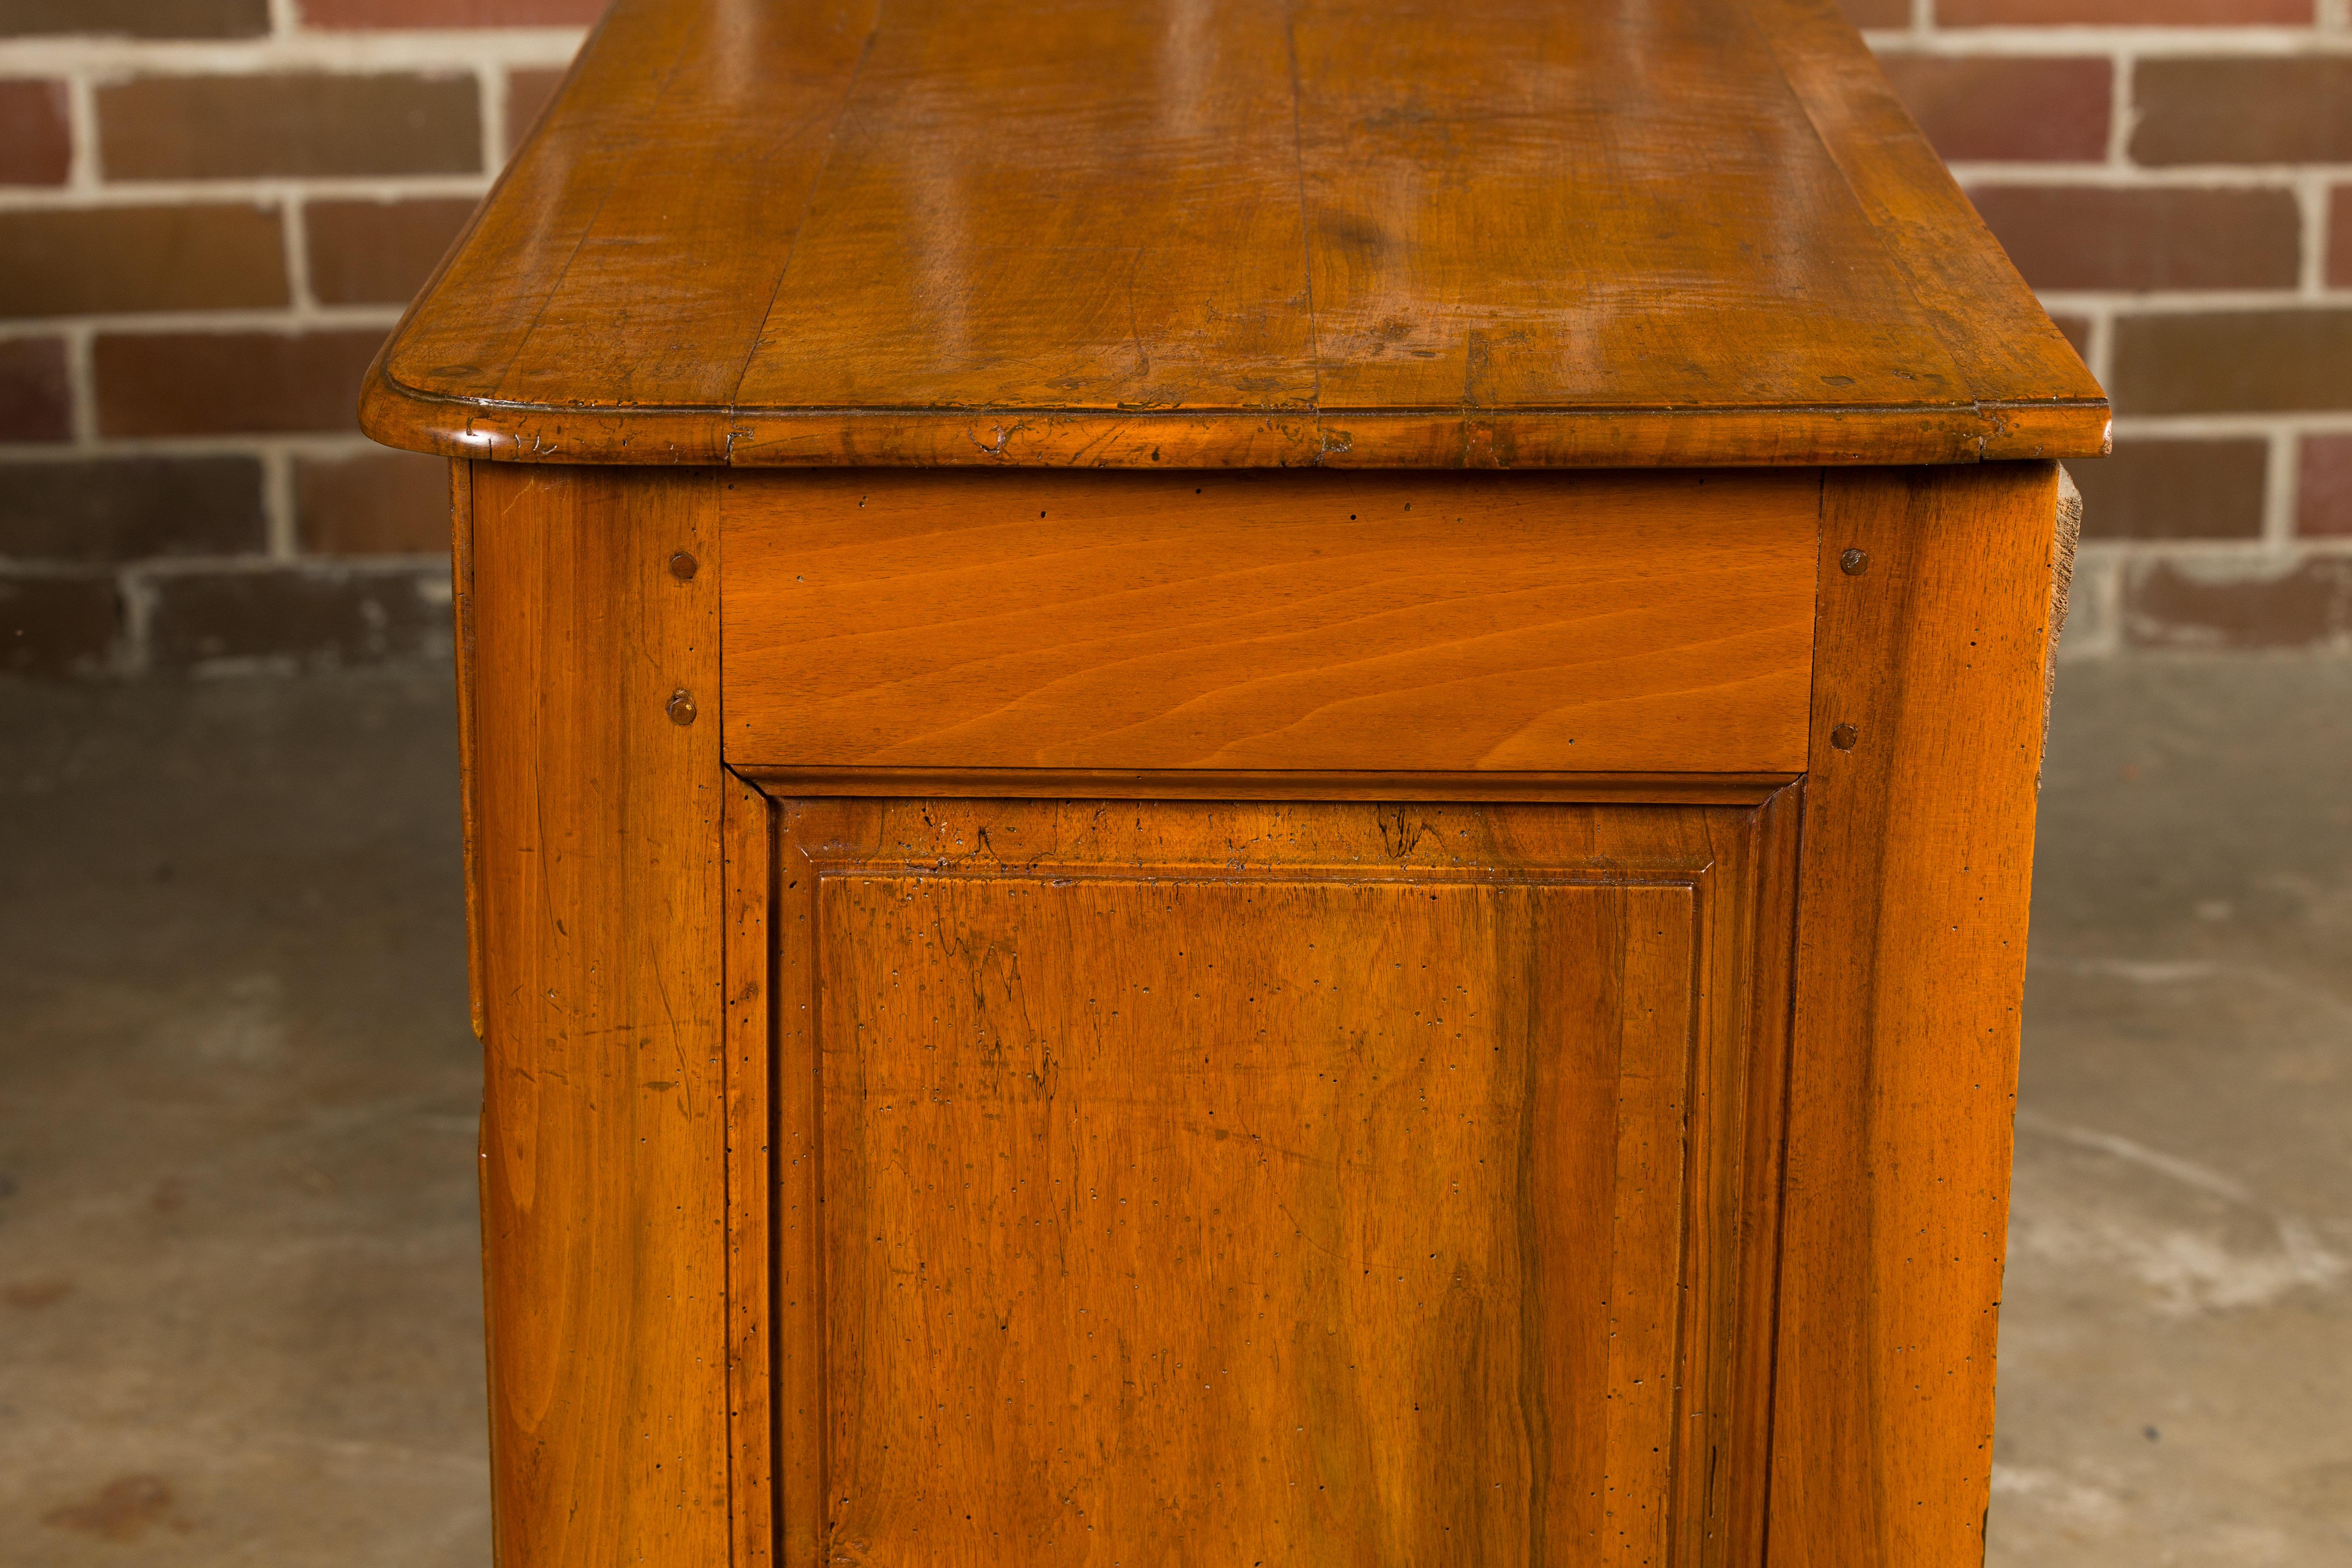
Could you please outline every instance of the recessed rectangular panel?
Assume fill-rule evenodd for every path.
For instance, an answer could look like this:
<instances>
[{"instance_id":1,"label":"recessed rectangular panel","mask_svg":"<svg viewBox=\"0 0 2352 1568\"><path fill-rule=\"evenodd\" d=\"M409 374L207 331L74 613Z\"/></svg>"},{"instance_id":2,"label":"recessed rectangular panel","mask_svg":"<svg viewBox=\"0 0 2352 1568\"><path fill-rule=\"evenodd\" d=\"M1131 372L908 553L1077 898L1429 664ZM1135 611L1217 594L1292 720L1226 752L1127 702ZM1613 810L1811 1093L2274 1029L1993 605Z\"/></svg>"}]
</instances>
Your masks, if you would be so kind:
<instances>
[{"instance_id":1,"label":"recessed rectangular panel","mask_svg":"<svg viewBox=\"0 0 2352 1568\"><path fill-rule=\"evenodd\" d=\"M1228 1563L1664 1561L1704 1522L1691 1516L1724 1416L1696 1391L1720 1385L1725 1187L1703 1152L1741 1067L1699 980L1718 929L1709 828L1745 813L1573 808L936 801L786 804L779 888L783 1267L788 1281L823 1279L812 1311L780 1290L782 1356L823 1366L797 1415L786 1397L782 1467L824 1476L819 1530L785 1529L787 1563Z\"/></svg>"},{"instance_id":2,"label":"recessed rectangular panel","mask_svg":"<svg viewBox=\"0 0 2352 1568\"><path fill-rule=\"evenodd\" d=\"M1804 767L1820 479L1809 472L1623 475L850 473L737 475L727 490L724 539L725 751L735 766L1788 773Z\"/></svg>"}]
</instances>

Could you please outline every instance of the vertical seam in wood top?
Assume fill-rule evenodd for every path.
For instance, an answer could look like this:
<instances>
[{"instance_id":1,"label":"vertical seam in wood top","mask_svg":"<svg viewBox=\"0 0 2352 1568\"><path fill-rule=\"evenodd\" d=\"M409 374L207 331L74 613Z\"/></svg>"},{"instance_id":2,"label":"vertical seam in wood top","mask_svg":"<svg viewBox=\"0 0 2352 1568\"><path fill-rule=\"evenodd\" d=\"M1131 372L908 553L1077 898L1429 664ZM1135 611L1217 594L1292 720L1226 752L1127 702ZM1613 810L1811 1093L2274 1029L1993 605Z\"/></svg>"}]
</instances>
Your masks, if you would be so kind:
<instances>
[{"instance_id":1,"label":"vertical seam in wood top","mask_svg":"<svg viewBox=\"0 0 2352 1568\"><path fill-rule=\"evenodd\" d=\"M1844 160L1823 132L1805 95L1791 76L1780 45L1780 33L1761 27L1746 7L1738 7L1739 24L1763 49L1802 121L1858 212L1879 251L1889 261L1888 273L1918 310L1937 347L1946 354L1968 395L1969 408L1976 420L1975 461L1983 462L1991 422L1977 387L1969 383L1947 335L1944 323L1945 313L1920 297L1918 275L1903 260L1870 201L1857 189ZM1975 209L1963 199L1963 205L1972 216Z\"/></svg>"},{"instance_id":2,"label":"vertical seam in wood top","mask_svg":"<svg viewBox=\"0 0 2352 1568\"><path fill-rule=\"evenodd\" d=\"M864 69L878 39L887 0L877 0L874 18L843 89L840 103L827 132L824 152L809 181L799 216L786 241L769 300L745 350L743 359L727 392L727 421L722 462L730 468L740 416L740 389L765 338L792 262L838 142L841 128L852 110Z\"/></svg>"},{"instance_id":3,"label":"vertical seam in wood top","mask_svg":"<svg viewBox=\"0 0 2352 1568\"><path fill-rule=\"evenodd\" d=\"M510 143L517 149L502 167L488 170L488 186L425 281L404 308L369 377L412 397L418 393L392 374L392 353L458 260L468 250L493 205L514 180L527 144ZM557 91L548 100L550 108L579 75L580 62L590 54L612 20L609 7L588 29L562 68ZM526 142L536 141L536 132L549 115L544 108ZM305 181L303 188L315 197L320 181ZM466 47L470 55L480 48L478 41L468 39ZM516 353L508 361L508 369L520 354L521 341L518 341Z\"/></svg>"},{"instance_id":4,"label":"vertical seam in wood top","mask_svg":"<svg viewBox=\"0 0 2352 1568\"><path fill-rule=\"evenodd\" d=\"M1294 157L1301 228L1302 264L1308 330L1311 384L1310 400L1318 438L1316 461L1319 466L1322 457L1322 422L1319 337L1316 317L1313 279L1313 250L1303 147L1303 92L1296 36L1296 5L1286 4L1284 10L1284 35L1293 100Z\"/></svg>"},{"instance_id":5,"label":"vertical seam in wood top","mask_svg":"<svg viewBox=\"0 0 2352 1568\"><path fill-rule=\"evenodd\" d=\"M617 170L606 184L564 263L551 279L529 326L516 341L514 351L500 370L498 384L502 391L508 375L521 358L559 294L567 277L593 234L604 208L621 184L622 172ZM680 68L688 46L683 42L662 74L662 92L667 93L670 80ZM585 58L604 30L604 23L600 21L593 36L582 49L579 58ZM577 76L577 60L563 80L567 89ZM488 200L477 210L476 224L489 208ZM470 242L473 231L469 228L467 237Z\"/></svg>"}]
</instances>

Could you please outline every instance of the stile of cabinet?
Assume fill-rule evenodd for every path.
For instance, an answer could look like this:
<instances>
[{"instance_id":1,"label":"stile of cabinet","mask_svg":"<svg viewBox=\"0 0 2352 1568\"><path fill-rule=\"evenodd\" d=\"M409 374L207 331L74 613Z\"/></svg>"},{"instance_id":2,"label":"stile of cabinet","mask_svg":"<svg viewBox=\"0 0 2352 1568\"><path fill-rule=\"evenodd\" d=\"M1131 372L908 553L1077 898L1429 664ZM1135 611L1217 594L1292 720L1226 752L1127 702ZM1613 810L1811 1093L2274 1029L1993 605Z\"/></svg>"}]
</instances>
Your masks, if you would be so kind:
<instances>
[{"instance_id":1,"label":"stile of cabinet","mask_svg":"<svg viewBox=\"0 0 2352 1568\"><path fill-rule=\"evenodd\" d=\"M506 1568L1446 1563L1952 1568L1981 1558L2036 776L2070 532L2058 462L2103 448L2105 406L1826 6L1677 0L1636 16L1484 0L1441 8L1074 4L1001 15L621 0L510 171L377 363L362 414L379 438L452 458L472 975L487 1065L482 1161L497 1551ZM1674 110L1640 90L1645 71L1717 84ZM1026 114L1044 140L1017 153L988 130Z\"/></svg>"}]
</instances>

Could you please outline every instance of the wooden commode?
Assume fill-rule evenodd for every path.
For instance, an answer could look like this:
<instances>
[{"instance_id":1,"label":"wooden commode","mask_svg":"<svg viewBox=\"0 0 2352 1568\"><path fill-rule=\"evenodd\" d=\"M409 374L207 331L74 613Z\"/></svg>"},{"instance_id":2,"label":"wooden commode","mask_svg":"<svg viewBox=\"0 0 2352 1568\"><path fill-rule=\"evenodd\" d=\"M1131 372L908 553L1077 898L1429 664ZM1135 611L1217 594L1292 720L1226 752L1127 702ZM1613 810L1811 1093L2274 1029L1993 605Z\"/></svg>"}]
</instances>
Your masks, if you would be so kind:
<instances>
[{"instance_id":1,"label":"wooden commode","mask_svg":"<svg viewBox=\"0 0 2352 1568\"><path fill-rule=\"evenodd\" d=\"M2037 768L2065 554L2059 460L2105 449L2107 406L1826 0L622 0L374 368L362 416L379 440L452 458L475 1016L488 1056L482 1154L497 1542L503 1568L1403 1568L1407 1567L1961 1568L1981 1558Z\"/></svg>"}]
</instances>

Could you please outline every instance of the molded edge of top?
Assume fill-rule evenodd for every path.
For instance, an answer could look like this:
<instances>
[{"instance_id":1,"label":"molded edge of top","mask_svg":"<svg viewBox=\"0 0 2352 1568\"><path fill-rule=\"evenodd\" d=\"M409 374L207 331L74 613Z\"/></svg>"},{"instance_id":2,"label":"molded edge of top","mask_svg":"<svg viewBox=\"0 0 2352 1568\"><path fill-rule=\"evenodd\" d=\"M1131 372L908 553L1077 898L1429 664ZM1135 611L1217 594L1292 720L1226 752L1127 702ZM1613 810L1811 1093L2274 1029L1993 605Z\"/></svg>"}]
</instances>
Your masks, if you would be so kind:
<instances>
[{"instance_id":1,"label":"molded edge of top","mask_svg":"<svg viewBox=\"0 0 2352 1568\"><path fill-rule=\"evenodd\" d=\"M1522 468L1912 465L2098 457L2111 451L2111 412L2105 399L1886 406L1647 407L1104 411L1089 409L887 409L730 410L687 407L553 406L442 397L400 384L387 369L394 332L370 369L359 408L361 428L379 444L458 459L558 463L742 467L1275 468Z\"/></svg>"},{"instance_id":2,"label":"molded edge of top","mask_svg":"<svg viewBox=\"0 0 2352 1568\"><path fill-rule=\"evenodd\" d=\"M1907 116L1857 34L1823 0L1753 0L1778 67L1854 196L1891 235L1942 237L1958 248L1906 267L1927 324L1987 319L2012 338L2032 339L2043 374L1989 377L1974 397L1938 403L1385 406L1334 407L1298 403L1259 407L994 406L745 407L723 399L667 405L523 402L476 395L460 380L430 390L398 380L391 367L412 327L441 307L445 280L490 212L539 178L530 166L594 58L622 49L608 35L625 5L606 14L528 138L378 352L361 393L360 426L381 444L455 458L552 463L719 467L1334 468L1465 469L1930 465L2099 457L2111 451L2111 406Z\"/></svg>"}]
</instances>

